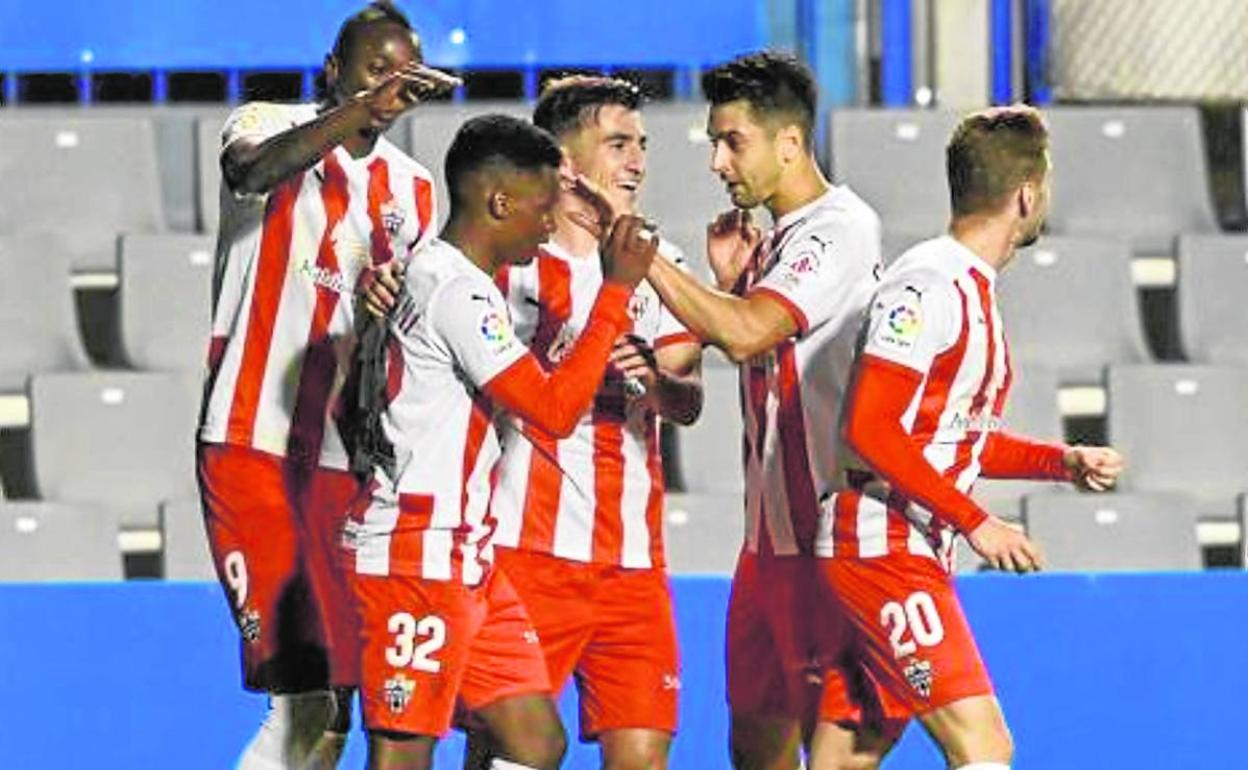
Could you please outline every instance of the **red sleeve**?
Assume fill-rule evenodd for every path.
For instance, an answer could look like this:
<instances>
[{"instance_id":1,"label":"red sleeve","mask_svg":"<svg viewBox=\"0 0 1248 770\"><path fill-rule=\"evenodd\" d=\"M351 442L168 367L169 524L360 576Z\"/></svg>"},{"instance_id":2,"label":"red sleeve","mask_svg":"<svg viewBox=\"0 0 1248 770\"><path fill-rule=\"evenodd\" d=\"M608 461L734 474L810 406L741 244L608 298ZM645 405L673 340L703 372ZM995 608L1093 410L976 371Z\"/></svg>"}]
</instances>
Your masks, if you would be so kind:
<instances>
[{"instance_id":1,"label":"red sleeve","mask_svg":"<svg viewBox=\"0 0 1248 770\"><path fill-rule=\"evenodd\" d=\"M569 354L552 373L547 374L533 354L527 354L485 384L483 390L497 404L544 431L560 437L567 437L590 406L604 376L610 352L617 338L630 327L627 305L633 290L620 284L604 283L598 294L587 323Z\"/></svg>"},{"instance_id":2,"label":"red sleeve","mask_svg":"<svg viewBox=\"0 0 1248 770\"><path fill-rule=\"evenodd\" d=\"M982 475L987 478L998 478L1067 481L1071 479L1070 473L1063 462L1067 448L1064 444L1044 442L1005 432L994 432L989 436L980 458Z\"/></svg>"},{"instance_id":3,"label":"red sleeve","mask_svg":"<svg viewBox=\"0 0 1248 770\"><path fill-rule=\"evenodd\" d=\"M987 520L988 514L971 499L931 466L903 428L901 420L923 379L919 372L866 353L859 361L850 395L844 428L845 437L852 449L900 494L919 503L940 519L967 534Z\"/></svg>"}]
</instances>

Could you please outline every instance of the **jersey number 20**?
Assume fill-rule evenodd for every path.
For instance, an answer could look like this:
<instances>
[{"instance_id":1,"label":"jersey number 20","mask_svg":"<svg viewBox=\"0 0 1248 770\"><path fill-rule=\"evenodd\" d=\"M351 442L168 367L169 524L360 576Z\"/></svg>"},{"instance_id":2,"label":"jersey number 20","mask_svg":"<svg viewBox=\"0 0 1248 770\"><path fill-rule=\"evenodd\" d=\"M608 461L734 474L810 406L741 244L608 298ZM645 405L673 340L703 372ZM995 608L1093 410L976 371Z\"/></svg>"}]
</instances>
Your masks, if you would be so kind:
<instances>
[{"instance_id":1,"label":"jersey number 20","mask_svg":"<svg viewBox=\"0 0 1248 770\"><path fill-rule=\"evenodd\" d=\"M892 601L885 604L881 609L880 622L888 632L895 657L899 659L914 654L919 646L930 647L939 644L944 638L944 629L934 601L928 593L920 591L912 594L903 603Z\"/></svg>"}]
</instances>

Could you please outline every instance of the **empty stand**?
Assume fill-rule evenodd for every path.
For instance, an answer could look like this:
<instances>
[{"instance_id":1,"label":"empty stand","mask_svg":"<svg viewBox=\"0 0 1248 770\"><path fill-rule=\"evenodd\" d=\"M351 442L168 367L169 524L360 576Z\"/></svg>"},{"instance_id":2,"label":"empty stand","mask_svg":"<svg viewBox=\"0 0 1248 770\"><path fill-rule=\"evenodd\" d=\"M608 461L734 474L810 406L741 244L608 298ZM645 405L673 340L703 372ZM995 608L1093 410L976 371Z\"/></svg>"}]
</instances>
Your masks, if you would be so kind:
<instances>
[{"instance_id":1,"label":"empty stand","mask_svg":"<svg viewBox=\"0 0 1248 770\"><path fill-rule=\"evenodd\" d=\"M0 234L45 231L54 234L78 270L113 270L115 266L114 240L120 232L157 232L164 229L154 125L150 118L42 116L25 111L0 117L0 175L9 180L22 181L0 187Z\"/></svg>"},{"instance_id":2,"label":"empty stand","mask_svg":"<svg viewBox=\"0 0 1248 770\"><path fill-rule=\"evenodd\" d=\"M199 377L183 374L96 373L35 375L30 381L32 462L35 484L41 499L104 506L118 512L124 526L156 527L159 501L190 496L194 493L195 426L199 401Z\"/></svg>"},{"instance_id":3,"label":"empty stand","mask_svg":"<svg viewBox=\"0 0 1248 770\"><path fill-rule=\"evenodd\" d=\"M30 501L0 501L0 581L22 581L119 580L123 578L123 563L117 540L118 522L115 512L90 506Z\"/></svg>"},{"instance_id":4,"label":"empty stand","mask_svg":"<svg viewBox=\"0 0 1248 770\"><path fill-rule=\"evenodd\" d=\"M1189 360L1196 363L1248 366L1248 277L1248 235L1184 235L1179 239L1177 299L1182 346Z\"/></svg>"},{"instance_id":5,"label":"empty stand","mask_svg":"<svg viewBox=\"0 0 1248 770\"><path fill-rule=\"evenodd\" d=\"M127 362L135 368L145 370L200 370L206 359L211 323L211 292L214 240L212 236L188 234L168 235L127 235L120 242L120 318L121 340Z\"/></svg>"},{"instance_id":6,"label":"empty stand","mask_svg":"<svg viewBox=\"0 0 1248 770\"><path fill-rule=\"evenodd\" d=\"M1201 515L1228 519L1234 516L1236 496L1243 490L1248 471L1248 370L1242 368L1174 365L1111 367L1108 378L1108 433L1111 443L1125 455L1128 464L1119 487L1130 491L1181 492L1195 497Z\"/></svg>"},{"instance_id":7,"label":"empty stand","mask_svg":"<svg viewBox=\"0 0 1248 770\"><path fill-rule=\"evenodd\" d=\"M1049 495L1027 495L1024 501L1024 516L1028 533L1043 549L1048 570L1192 570L1201 568L1201 552L1197 537L1197 508L1191 500L1181 495L1119 494Z\"/></svg>"},{"instance_id":8,"label":"empty stand","mask_svg":"<svg viewBox=\"0 0 1248 770\"><path fill-rule=\"evenodd\" d=\"M667 494L665 536L667 548L668 571L674 574L732 574L743 540L744 515L742 495L728 493Z\"/></svg>"},{"instance_id":9,"label":"empty stand","mask_svg":"<svg viewBox=\"0 0 1248 770\"><path fill-rule=\"evenodd\" d=\"M743 428L739 398L738 370L717 349L706 348L702 372L704 402L700 416L695 425L677 428L677 453L681 478L687 492L739 493L744 487L742 461Z\"/></svg>"},{"instance_id":10,"label":"empty stand","mask_svg":"<svg viewBox=\"0 0 1248 770\"><path fill-rule=\"evenodd\" d=\"M1137 293L1130 272L1131 256L1123 240L1046 237L1033 247L1020 251L998 278L998 296L1014 361L1022 365L1036 363L1057 369L1062 385L1101 382L1105 365L1139 363L1149 361L1138 305Z\"/></svg>"},{"instance_id":11,"label":"empty stand","mask_svg":"<svg viewBox=\"0 0 1248 770\"><path fill-rule=\"evenodd\" d=\"M891 261L907 247L921 240L944 232L948 224L950 209L945 167L945 147L960 118L957 113L921 110L839 109L831 112L830 129L831 167L836 181L847 184L874 208L881 217L885 235L885 262Z\"/></svg>"},{"instance_id":12,"label":"empty stand","mask_svg":"<svg viewBox=\"0 0 1248 770\"><path fill-rule=\"evenodd\" d=\"M1009 393L1003 418L1004 428L1010 432L1048 441L1061 441L1063 437L1063 425L1058 403L1058 380L1054 370L1038 366L1016 364L1015 378ZM1024 495L1042 491L1052 491L1059 486L1054 483L1007 479L996 480L981 478L974 486L974 498L991 513L1010 520L1017 520L1021 517L1020 502Z\"/></svg>"},{"instance_id":13,"label":"empty stand","mask_svg":"<svg viewBox=\"0 0 1248 770\"><path fill-rule=\"evenodd\" d=\"M87 369L88 361L79 337L70 278L70 260L58 247L57 239L46 234L29 234L17 236L0 236L0 274L5 278L0 283L0 391L20 391L24 389L28 375L38 372L69 371Z\"/></svg>"},{"instance_id":14,"label":"empty stand","mask_svg":"<svg viewBox=\"0 0 1248 770\"><path fill-rule=\"evenodd\" d=\"M1198 111L1193 107L1148 106L1144 107L1059 107L1046 109L1054 167L1052 207L1049 218L1049 231L1063 235L1095 235L1127 238L1136 255L1171 255L1180 232L1217 232L1218 228L1206 179L1206 164Z\"/></svg>"},{"instance_id":15,"label":"empty stand","mask_svg":"<svg viewBox=\"0 0 1248 770\"><path fill-rule=\"evenodd\" d=\"M160 511L164 564L164 577L168 579L189 580L212 580L216 577L205 530L201 504L199 498L185 498L180 500L168 501L161 504Z\"/></svg>"}]
</instances>

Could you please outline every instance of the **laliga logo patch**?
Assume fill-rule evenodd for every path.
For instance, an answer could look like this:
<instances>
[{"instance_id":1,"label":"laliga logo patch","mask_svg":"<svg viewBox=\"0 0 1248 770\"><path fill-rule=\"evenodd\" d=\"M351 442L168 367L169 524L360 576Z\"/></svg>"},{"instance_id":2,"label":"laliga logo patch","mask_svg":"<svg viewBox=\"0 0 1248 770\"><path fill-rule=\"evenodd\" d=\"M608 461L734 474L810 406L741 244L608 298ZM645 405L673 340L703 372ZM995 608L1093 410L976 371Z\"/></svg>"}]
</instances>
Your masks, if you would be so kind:
<instances>
[{"instance_id":1,"label":"laliga logo patch","mask_svg":"<svg viewBox=\"0 0 1248 770\"><path fill-rule=\"evenodd\" d=\"M925 699L930 698L934 675L932 666L929 661L912 658L903 671L904 678L918 694Z\"/></svg>"},{"instance_id":2,"label":"laliga logo patch","mask_svg":"<svg viewBox=\"0 0 1248 770\"><path fill-rule=\"evenodd\" d=\"M888 317L888 324L893 333L904 338L911 338L916 335L920 325L919 316L916 309L908 305L900 305L890 310Z\"/></svg>"},{"instance_id":3,"label":"laliga logo patch","mask_svg":"<svg viewBox=\"0 0 1248 770\"><path fill-rule=\"evenodd\" d=\"M907 295L888 309L883 320L875 334L874 342L881 347L907 354L913 349L922 328L922 318L917 300Z\"/></svg>"},{"instance_id":4,"label":"laliga logo patch","mask_svg":"<svg viewBox=\"0 0 1248 770\"><path fill-rule=\"evenodd\" d=\"M478 326L481 337L494 353L501 353L508 349L516 340L509 320L503 312L490 308L482 314Z\"/></svg>"},{"instance_id":5,"label":"laliga logo patch","mask_svg":"<svg viewBox=\"0 0 1248 770\"><path fill-rule=\"evenodd\" d=\"M395 677L385 680L383 687L383 693L384 699L392 713L398 714L406 710L411 700L415 687L415 682L406 678L403 674L399 673Z\"/></svg>"}]
</instances>

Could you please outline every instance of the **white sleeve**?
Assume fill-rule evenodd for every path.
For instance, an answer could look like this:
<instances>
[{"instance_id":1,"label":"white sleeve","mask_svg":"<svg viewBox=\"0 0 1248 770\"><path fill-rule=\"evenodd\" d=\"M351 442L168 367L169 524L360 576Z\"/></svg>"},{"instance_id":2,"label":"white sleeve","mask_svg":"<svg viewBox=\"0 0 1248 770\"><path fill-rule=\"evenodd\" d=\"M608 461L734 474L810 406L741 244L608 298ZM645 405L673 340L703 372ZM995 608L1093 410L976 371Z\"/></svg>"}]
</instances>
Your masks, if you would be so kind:
<instances>
[{"instance_id":1,"label":"white sleeve","mask_svg":"<svg viewBox=\"0 0 1248 770\"><path fill-rule=\"evenodd\" d=\"M529 352L517 337L507 304L500 291L491 283L461 277L452 280L440 290L432 305L429 322L435 334L443 340L458 367L474 385L480 388Z\"/></svg>"},{"instance_id":2,"label":"white sleeve","mask_svg":"<svg viewBox=\"0 0 1248 770\"><path fill-rule=\"evenodd\" d=\"M861 305L863 293L871 290L864 287L864 281L874 285L878 248L868 249L855 233L824 230L799 234L794 241L784 246L775 265L750 289L750 293L762 291L780 300L793 316L801 336L829 322L840 322L849 313L858 311Z\"/></svg>"},{"instance_id":3,"label":"white sleeve","mask_svg":"<svg viewBox=\"0 0 1248 770\"><path fill-rule=\"evenodd\" d=\"M245 138L262 141L290 128L295 125L281 105L265 102L250 102L235 109L227 118L221 132L221 147L222 151L238 139Z\"/></svg>"},{"instance_id":4,"label":"white sleeve","mask_svg":"<svg viewBox=\"0 0 1248 770\"><path fill-rule=\"evenodd\" d=\"M901 365L924 374L929 371L937 355L953 346L959 335L965 310L960 292L949 278L930 271L905 271L894 276L887 276L872 301L863 352Z\"/></svg>"}]
</instances>

